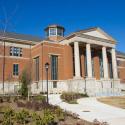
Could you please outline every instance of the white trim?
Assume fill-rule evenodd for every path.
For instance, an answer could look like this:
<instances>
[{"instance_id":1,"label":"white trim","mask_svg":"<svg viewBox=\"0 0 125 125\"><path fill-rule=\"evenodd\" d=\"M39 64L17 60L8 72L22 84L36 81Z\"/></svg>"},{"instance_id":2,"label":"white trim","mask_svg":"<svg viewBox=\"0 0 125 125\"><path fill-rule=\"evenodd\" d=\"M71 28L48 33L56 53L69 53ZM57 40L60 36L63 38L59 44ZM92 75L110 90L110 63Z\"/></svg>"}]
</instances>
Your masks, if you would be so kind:
<instances>
[{"instance_id":1,"label":"white trim","mask_svg":"<svg viewBox=\"0 0 125 125\"><path fill-rule=\"evenodd\" d=\"M117 60L124 61L125 61L125 59L121 58L117 58Z\"/></svg>"},{"instance_id":2,"label":"white trim","mask_svg":"<svg viewBox=\"0 0 125 125\"><path fill-rule=\"evenodd\" d=\"M29 58L21 57L17 56L5 56L5 58L18 59L31 59ZM2 54L1 56L0 54L0 58L3 58Z\"/></svg>"},{"instance_id":3,"label":"white trim","mask_svg":"<svg viewBox=\"0 0 125 125\"><path fill-rule=\"evenodd\" d=\"M62 41L60 41L64 44L69 44L74 42L77 41L85 43L93 44L103 46L114 48L115 48L115 44L109 43L105 41L104 43L104 41L89 39L90 38L85 38L76 36L76 37L70 39L65 41L66 40Z\"/></svg>"},{"instance_id":4,"label":"white trim","mask_svg":"<svg viewBox=\"0 0 125 125\"><path fill-rule=\"evenodd\" d=\"M60 56L62 54L52 53L48 53L48 55L55 55Z\"/></svg>"},{"instance_id":5,"label":"white trim","mask_svg":"<svg viewBox=\"0 0 125 125\"><path fill-rule=\"evenodd\" d=\"M29 42L29 44L33 43L36 44L34 43L38 43L30 40L25 40L19 39L8 37L1 37L0 39L8 40L12 40L22 42Z\"/></svg>"},{"instance_id":6,"label":"white trim","mask_svg":"<svg viewBox=\"0 0 125 125\"><path fill-rule=\"evenodd\" d=\"M29 50L31 45L24 44L18 43L9 42L5 42L5 45L11 47L11 46L16 47L25 48L29 48ZM1 44L2 42L1 46L3 46L4 43L1 41L0 42Z\"/></svg>"},{"instance_id":7,"label":"white trim","mask_svg":"<svg viewBox=\"0 0 125 125\"><path fill-rule=\"evenodd\" d=\"M118 66L118 68L125 68L125 67L121 66Z\"/></svg>"}]
</instances>

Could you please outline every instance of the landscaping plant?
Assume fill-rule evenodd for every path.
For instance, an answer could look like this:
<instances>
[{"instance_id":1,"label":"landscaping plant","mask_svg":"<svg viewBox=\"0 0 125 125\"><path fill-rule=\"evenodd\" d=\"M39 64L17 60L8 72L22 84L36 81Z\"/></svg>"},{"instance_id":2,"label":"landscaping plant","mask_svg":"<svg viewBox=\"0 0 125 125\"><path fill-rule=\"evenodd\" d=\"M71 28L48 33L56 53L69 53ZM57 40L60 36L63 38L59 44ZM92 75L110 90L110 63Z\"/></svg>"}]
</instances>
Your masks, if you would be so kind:
<instances>
[{"instance_id":1,"label":"landscaping plant","mask_svg":"<svg viewBox=\"0 0 125 125\"><path fill-rule=\"evenodd\" d=\"M27 70L23 70L22 74L20 76L21 87L19 91L22 97L24 97L24 98L28 97L28 85L30 84L30 80L31 81L28 73Z\"/></svg>"},{"instance_id":2,"label":"landscaping plant","mask_svg":"<svg viewBox=\"0 0 125 125\"><path fill-rule=\"evenodd\" d=\"M15 117L14 111L12 109L8 108L5 112L4 115L2 125L13 125L14 121L13 122L14 119L14 115Z\"/></svg>"},{"instance_id":3,"label":"landscaping plant","mask_svg":"<svg viewBox=\"0 0 125 125\"><path fill-rule=\"evenodd\" d=\"M26 123L27 121L28 123L29 113L29 112L23 109L23 110L17 113L16 112L16 117L15 115L17 123L19 123L25 125Z\"/></svg>"}]
</instances>

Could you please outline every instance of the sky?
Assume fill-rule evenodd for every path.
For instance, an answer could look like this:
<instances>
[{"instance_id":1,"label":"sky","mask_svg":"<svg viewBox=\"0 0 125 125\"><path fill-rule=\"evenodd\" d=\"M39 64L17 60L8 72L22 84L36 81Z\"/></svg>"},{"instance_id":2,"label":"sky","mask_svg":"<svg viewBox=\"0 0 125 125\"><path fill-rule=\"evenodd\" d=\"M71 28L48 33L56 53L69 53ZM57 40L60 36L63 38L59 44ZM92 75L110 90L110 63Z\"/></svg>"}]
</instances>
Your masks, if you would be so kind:
<instances>
[{"instance_id":1,"label":"sky","mask_svg":"<svg viewBox=\"0 0 125 125\"><path fill-rule=\"evenodd\" d=\"M64 35L67 35L75 31L80 30L81 30L92 27L99 27L101 28L115 39L118 41L117 46L117 50L124 52L125 52L125 0L0 0L0 25L3 24L4 20L6 19L8 20L7 25L7 30L13 32L15 32L23 34L28 34L36 36L43 37L45 36L44 29L45 28L50 24L58 24L64 26L66 30ZM1 25L0 28L2 27Z\"/></svg>"}]
</instances>

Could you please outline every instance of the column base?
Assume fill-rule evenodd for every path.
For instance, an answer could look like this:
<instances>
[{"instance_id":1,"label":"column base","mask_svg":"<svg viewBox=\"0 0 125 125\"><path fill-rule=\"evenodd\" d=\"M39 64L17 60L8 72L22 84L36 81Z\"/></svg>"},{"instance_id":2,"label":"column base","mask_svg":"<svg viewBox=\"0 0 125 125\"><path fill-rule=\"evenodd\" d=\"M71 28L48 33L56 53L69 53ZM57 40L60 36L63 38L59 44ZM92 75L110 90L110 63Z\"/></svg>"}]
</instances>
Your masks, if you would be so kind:
<instances>
[{"instance_id":1,"label":"column base","mask_svg":"<svg viewBox=\"0 0 125 125\"><path fill-rule=\"evenodd\" d=\"M74 76L73 79L75 80L79 80L84 79L80 76Z\"/></svg>"},{"instance_id":2,"label":"column base","mask_svg":"<svg viewBox=\"0 0 125 125\"><path fill-rule=\"evenodd\" d=\"M85 78L86 88L86 92L87 92L89 96L94 96L95 94L94 89L95 91L95 85L96 79L92 77L87 77Z\"/></svg>"},{"instance_id":3,"label":"column base","mask_svg":"<svg viewBox=\"0 0 125 125\"><path fill-rule=\"evenodd\" d=\"M93 77L87 77L84 79L89 80L97 80Z\"/></svg>"},{"instance_id":4,"label":"column base","mask_svg":"<svg viewBox=\"0 0 125 125\"><path fill-rule=\"evenodd\" d=\"M118 91L121 91L120 80L121 79L116 78L114 79L112 79L114 89L118 89Z\"/></svg>"}]
</instances>

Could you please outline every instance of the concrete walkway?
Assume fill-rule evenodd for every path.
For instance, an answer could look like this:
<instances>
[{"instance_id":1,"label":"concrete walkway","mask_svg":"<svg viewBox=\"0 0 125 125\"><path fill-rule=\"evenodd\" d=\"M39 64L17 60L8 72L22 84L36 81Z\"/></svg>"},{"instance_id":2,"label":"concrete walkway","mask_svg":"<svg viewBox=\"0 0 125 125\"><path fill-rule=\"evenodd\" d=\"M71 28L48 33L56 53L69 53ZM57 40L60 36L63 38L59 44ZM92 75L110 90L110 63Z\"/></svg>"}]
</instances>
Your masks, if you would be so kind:
<instances>
[{"instance_id":1,"label":"concrete walkway","mask_svg":"<svg viewBox=\"0 0 125 125\"><path fill-rule=\"evenodd\" d=\"M107 105L97 101L96 98L83 98L78 100L78 104L69 104L61 101L63 100L60 99L60 95L49 95L49 101L51 104L60 106L61 108L67 111L72 111L70 112L75 113L79 115L79 118L92 122L94 119L98 119L100 121L105 121L109 123L109 125L125 125L125 110L120 108L115 107Z\"/></svg>"}]
</instances>

